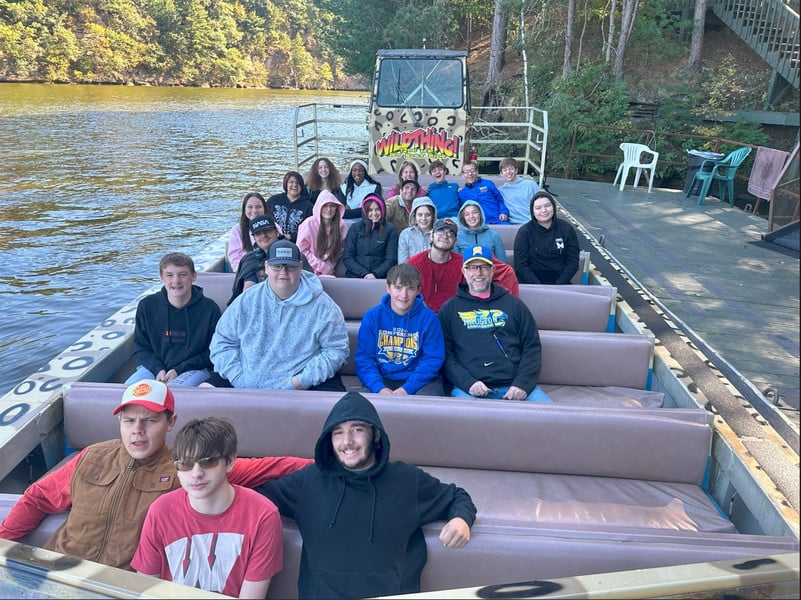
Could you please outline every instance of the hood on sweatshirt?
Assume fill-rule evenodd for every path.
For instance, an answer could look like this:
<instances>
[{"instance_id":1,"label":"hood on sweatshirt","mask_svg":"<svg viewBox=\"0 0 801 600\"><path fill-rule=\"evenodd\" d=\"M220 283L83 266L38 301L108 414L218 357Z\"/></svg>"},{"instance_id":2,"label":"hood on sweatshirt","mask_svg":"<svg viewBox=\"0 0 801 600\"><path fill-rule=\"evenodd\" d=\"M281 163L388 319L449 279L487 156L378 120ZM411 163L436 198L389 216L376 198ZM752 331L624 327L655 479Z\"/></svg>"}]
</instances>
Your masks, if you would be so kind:
<instances>
[{"instance_id":1,"label":"hood on sweatshirt","mask_svg":"<svg viewBox=\"0 0 801 600\"><path fill-rule=\"evenodd\" d=\"M344 204L331 192L327 190L323 190L319 194L313 206L312 213L315 220L319 223L322 221L321 214L322 207L326 204L331 203L337 205L339 213L340 221L344 218L345 208Z\"/></svg>"},{"instance_id":2,"label":"hood on sweatshirt","mask_svg":"<svg viewBox=\"0 0 801 600\"><path fill-rule=\"evenodd\" d=\"M458 222L461 230L469 231L475 233L483 232L489 228L486 222L486 218L483 209L479 203L473 200L466 200L459 210L458 215ZM466 207L473 206L478 208L480 215L480 221L477 228L470 228L465 222L463 213Z\"/></svg>"},{"instance_id":3,"label":"hood on sweatshirt","mask_svg":"<svg viewBox=\"0 0 801 600\"><path fill-rule=\"evenodd\" d=\"M376 462L374 466L364 472L365 475L371 475L384 468L389 459L390 442L379 416L373 404L364 396L357 392L347 392L331 409L316 443L314 456L316 465L322 470L330 472L336 470L343 472L346 470L340 464L333 449L331 438L331 433L336 426L346 421L359 421L367 423L380 433L380 439L376 442L374 447Z\"/></svg>"},{"instance_id":4,"label":"hood on sweatshirt","mask_svg":"<svg viewBox=\"0 0 801 600\"><path fill-rule=\"evenodd\" d=\"M380 227L385 222L386 216L386 207L382 198L376 194L370 193L365 196L361 203L362 218L369 227L368 231L378 226ZM381 215L381 220L376 224L372 223L367 215L366 204L369 202L374 202L378 205Z\"/></svg>"},{"instance_id":5,"label":"hood on sweatshirt","mask_svg":"<svg viewBox=\"0 0 801 600\"><path fill-rule=\"evenodd\" d=\"M553 215L552 220L554 223L557 219L557 210L555 198L549 193L543 190L542 190L535 193L530 202L530 212L532 221L536 223L537 222L534 213L534 204L537 199L543 198L547 198L550 202L553 210Z\"/></svg>"},{"instance_id":6,"label":"hood on sweatshirt","mask_svg":"<svg viewBox=\"0 0 801 600\"><path fill-rule=\"evenodd\" d=\"M411 211L409 214L409 227L419 231L419 229L416 224L415 215L417 209L422 206L429 206L433 212L431 224L432 228L437 219L437 210L436 206L429 196L423 196L417 198L413 201Z\"/></svg>"}]
</instances>

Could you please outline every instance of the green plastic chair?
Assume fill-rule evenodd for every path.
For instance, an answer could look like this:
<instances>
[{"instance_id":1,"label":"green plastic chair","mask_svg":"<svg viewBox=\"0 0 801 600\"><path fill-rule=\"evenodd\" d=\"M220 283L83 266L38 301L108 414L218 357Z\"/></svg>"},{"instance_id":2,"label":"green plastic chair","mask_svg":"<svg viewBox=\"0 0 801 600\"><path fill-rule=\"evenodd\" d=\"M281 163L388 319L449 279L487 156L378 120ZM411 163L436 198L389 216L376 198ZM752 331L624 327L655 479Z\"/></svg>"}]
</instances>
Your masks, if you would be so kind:
<instances>
[{"instance_id":1,"label":"green plastic chair","mask_svg":"<svg viewBox=\"0 0 801 600\"><path fill-rule=\"evenodd\" d=\"M710 186L713 180L717 180L719 185L719 195L721 202L725 201L727 194L729 203L733 207L734 195L734 177L737 169L751 152L751 148L743 147L731 152L723 159L718 161L710 160L704 160L695 174L693 181L688 190L686 197L690 196L697 183L701 184L698 196L698 205L704 204Z\"/></svg>"}]
</instances>

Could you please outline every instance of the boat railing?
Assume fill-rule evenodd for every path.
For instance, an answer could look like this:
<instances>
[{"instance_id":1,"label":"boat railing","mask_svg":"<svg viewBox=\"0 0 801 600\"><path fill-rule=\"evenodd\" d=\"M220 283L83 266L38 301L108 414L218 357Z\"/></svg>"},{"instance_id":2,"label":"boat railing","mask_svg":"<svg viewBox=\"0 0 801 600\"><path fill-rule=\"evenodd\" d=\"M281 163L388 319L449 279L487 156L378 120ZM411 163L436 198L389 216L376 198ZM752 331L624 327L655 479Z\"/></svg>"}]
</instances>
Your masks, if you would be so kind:
<instances>
[{"instance_id":1,"label":"boat railing","mask_svg":"<svg viewBox=\"0 0 801 600\"><path fill-rule=\"evenodd\" d=\"M523 172L535 178L541 187L544 183L549 123L547 111L532 107L519 106L489 107L473 107L473 114L478 115L474 120L471 128L470 145L475 148L481 161L498 163L508 156L512 156L523 164Z\"/></svg>"},{"instance_id":2,"label":"boat railing","mask_svg":"<svg viewBox=\"0 0 801 600\"><path fill-rule=\"evenodd\" d=\"M369 152L369 138L367 128L367 102L363 104L327 103L310 103L299 105L294 109L293 135L294 169L302 173L306 172L317 157L326 156L341 169L358 157L367 161ZM523 172L533 177L542 185L544 179L548 134L548 112L534 107L511 106L507 107L474 107L473 114L478 115L471 124L469 145L477 151L481 162L499 163L506 156L513 156L523 164Z\"/></svg>"},{"instance_id":3,"label":"boat railing","mask_svg":"<svg viewBox=\"0 0 801 600\"><path fill-rule=\"evenodd\" d=\"M329 103L310 103L299 105L294 110L293 132L294 170L304 174L318 157L325 156L340 168L350 163L353 159L360 158L366 160L368 153L368 136L366 127L367 103L359 104Z\"/></svg>"}]
</instances>

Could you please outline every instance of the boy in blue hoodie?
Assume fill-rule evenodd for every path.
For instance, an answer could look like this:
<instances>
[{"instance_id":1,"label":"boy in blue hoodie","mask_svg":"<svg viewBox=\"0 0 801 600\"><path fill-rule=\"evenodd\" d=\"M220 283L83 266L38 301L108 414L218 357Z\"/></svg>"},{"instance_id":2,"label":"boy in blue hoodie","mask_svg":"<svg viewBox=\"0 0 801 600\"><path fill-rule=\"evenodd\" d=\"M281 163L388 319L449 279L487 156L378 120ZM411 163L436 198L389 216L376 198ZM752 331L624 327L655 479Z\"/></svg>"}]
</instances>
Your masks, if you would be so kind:
<instances>
[{"instance_id":1,"label":"boy in blue hoodie","mask_svg":"<svg viewBox=\"0 0 801 600\"><path fill-rule=\"evenodd\" d=\"M382 298L381 303L368 311L361 321L355 358L357 375L366 389L373 393L402 395L411 394L442 396L444 392L439 372L443 364L445 355L443 334L436 314L424 304L420 291L421 285L421 275L417 268L407 263L392 266L387 276L387 294Z\"/></svg>"},{"instance_id":2,"label":"boy in blue hoodie","mask_svg":"<svg viewBox=\"0 0 801 600\"><path fill-rule=\"evenodd\" d=\"M453 484L445 484L416 466L390 461L390 439L373 404L358 392L348 392L332 407L315 445L315 463L288 476L260 486L256 489L273 501L282 515L294 518L303 540L298 581L298 598L363 598L419 592L421 574L427 560L426 542L421 527L436 521L446 521L438 538L445 547L459 549L470 542L470 530L476 517L476 508L467 491Z\"/></svg>"}]
</instances>

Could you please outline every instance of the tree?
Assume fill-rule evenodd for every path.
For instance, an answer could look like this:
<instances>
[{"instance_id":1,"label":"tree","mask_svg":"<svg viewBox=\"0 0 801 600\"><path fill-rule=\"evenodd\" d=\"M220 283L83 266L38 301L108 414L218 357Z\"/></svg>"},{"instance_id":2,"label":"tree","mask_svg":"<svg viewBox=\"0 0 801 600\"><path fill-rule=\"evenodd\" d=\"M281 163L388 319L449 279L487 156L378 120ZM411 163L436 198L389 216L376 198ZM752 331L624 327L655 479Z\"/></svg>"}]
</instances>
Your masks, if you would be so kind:
<instances>
[{"instance_id":1,"label":"tree","mask_svg":"<svg viewBox=\"0 0 801 600\"><path fill-rule=\"evenodd\" d=\"M504 0L495 0L493 23L491 37L489 62L486 80L484 85L482 102L487 106L496 105L499 101L497 90L499 76L504 64L507 41L508 13L504 4Z\"/></svg>"},{"instance_id":2,"label":"tree","mask_svg":"<svg viewBox=\"0 0 801 600\"><path fill-rule=\"evenodd\" d=\"M687 63L687 67L690 72L696 73L700 70L701 56L703 45L703 36L705 27L706 5L706 0L695 0L694 22L693 27L690 52Z\"/></svg>"},{"instance_id":3,"label":"tree","mask_svg":"<svg viewBox=\"0 0 801 600\"><path fill-rule=\"evenodd\" d=\"M613 76L616 81L622 81L624 73L624 60L629 41L634 24L637 10L639 5L639 0L622 0L621 30L616 53L613 71Z\"/></svg>"},{"instance_id":4,"label":"tree","mask_svg":"<svg viewBox=\"0 0 801 600\"><path fill-rule=\"evenodd\" d=\"M565 39L564 56L562 72L562 78L564 79L568 77L571 69L571 61L573 38L573 32L576 7L576 0L568 0L567 18L565 28Z\"/></svg>"}]
</instances>

